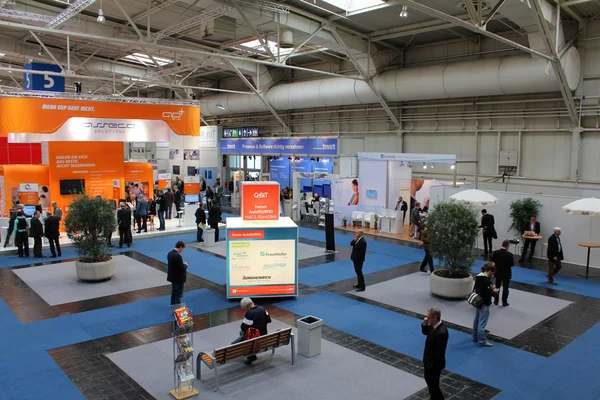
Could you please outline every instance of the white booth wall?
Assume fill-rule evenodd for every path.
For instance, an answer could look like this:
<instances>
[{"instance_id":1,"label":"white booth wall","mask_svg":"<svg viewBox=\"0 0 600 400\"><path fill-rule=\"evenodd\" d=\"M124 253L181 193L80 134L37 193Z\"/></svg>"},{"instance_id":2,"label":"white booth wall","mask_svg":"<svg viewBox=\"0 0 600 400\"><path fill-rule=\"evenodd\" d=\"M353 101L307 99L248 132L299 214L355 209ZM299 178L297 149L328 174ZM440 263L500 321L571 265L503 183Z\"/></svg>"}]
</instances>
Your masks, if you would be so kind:
<instances>
[{"instance_id":1,"label":"white booth wall","mask_svg":"<svg viewBox=\"0 0 600 400\"><path fill-rule=\"evenodd\" d=\"M373 161L359 160L359 198L358 209L362 211L371 212L377 212L382 208L386 207L388 181L388 161ZM367 198L367 191L376 191L376 198Z\"/></svg>"},{"instance_id":2,"label":"white booth wall","mask_svg":"<svg viewBox=\"0 0 600 400\"><path fill-rule=\"evenodd\" d=\"M494 249L500 248L501 240L518 238L522 235L508 230L511 223L510 212L510 205L512 201L528 197L540 201L543 206L537 218L541 226L540 234L543 238L537 244L535 257L539 258L544 244L553 232L554 227L562 227L561 241L565 258L564 262L576 264L585 265L587 257L587 249L577 246L582 242L598 243L600 236L600 217L579 216L568 214L562 210L562 206L579 199L573 197L494 191L486 191L498 198L498 204L491 206L485 206L489 213L494 215L498 239L493 242ZM444 201L449 201L450 196L465 189L440 186L430 188L430 202L432 207L437 203ZM600 266L600 251L591 250L590 266ZM544 248L543 258L546 258L546 248ZM479 246L484 245L480 239ZM515 246L510 246L512 251Z\"/></svg>"}]
</instances>

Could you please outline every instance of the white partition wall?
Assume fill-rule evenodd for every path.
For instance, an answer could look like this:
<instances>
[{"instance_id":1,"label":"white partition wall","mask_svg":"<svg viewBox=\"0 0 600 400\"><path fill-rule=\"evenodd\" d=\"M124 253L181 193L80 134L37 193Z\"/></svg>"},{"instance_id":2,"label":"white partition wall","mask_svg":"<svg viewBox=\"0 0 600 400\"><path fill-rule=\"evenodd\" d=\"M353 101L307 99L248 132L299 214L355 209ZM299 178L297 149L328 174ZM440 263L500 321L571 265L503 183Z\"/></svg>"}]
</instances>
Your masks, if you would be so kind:
<instances>
[{"instance_id":1,"label":"white partition wall","mask_svg":"<svg viewBox=\"0 0 600 400\"><path fill-rule=\"evenodd\" d=\"M541 202L543 207L537 218L540 223L542 240L537 244L535 257L539 258L542 254L542 247L544 247L543 257L546 257L544 244L557 226L562 228L561 240L563 247L565 262L586 265L587 250L577 245L582 242L589 242L596 243L600 242L600 218L596 217L577 216L568 214L561 207L579 198L494 191L486 191L499 199L497 205L486 207L488 212L495 217L498 240L494 241L493 248L499 248L502 239L513 239L521 236L515 232L508 231L511 223L510 214L510 203L521 198L530 197ZM450 196L464 189L439 186L432 187L430 201L432 206L442 201L449 201ZM591 251L590 266L600 266L600 251ZM478 245L482 246L481 240Z\"/></svg>"},{"instance_id":2,"label":"white partition wall","mask_svg":"<svg viewBox=\"0 0 600 400\"><path fill-rule=\"evenodd\" d=\"M359 163L359 179L358 177L360 200L358 205L361 211L376 212L381 208L385 208L387 199L388 177L388 166L386 161L361 161Z\"/></svg>"}]
</instances>

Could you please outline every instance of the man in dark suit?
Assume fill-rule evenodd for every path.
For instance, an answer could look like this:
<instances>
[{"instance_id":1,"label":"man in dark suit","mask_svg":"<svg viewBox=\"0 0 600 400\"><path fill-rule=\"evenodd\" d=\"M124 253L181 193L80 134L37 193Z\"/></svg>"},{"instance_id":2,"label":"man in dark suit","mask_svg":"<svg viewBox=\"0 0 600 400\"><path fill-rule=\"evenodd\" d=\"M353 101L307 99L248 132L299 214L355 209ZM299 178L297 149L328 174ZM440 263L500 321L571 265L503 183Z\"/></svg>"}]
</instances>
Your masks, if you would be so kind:
<instances>
[{"instance_id":1,"label":"man in dark suit","mask_svg":"<svg viewBox=\"0 0 600 400\"><path fill-rule=\"evenodd\" d=\"M486 259L492 256L493 249L492 244L492 240L496 237L495 225L495 221L493 215L487 213L486 208L481 210L482 215L480 227L483 231L484 252L482 256Z\"/></svg>"},{"instance_id":2,"label":"man in dark suit","mask_svg":"<svg viewBox=\"0 0 600 400\"><path fill-rule=\"evenodd\" d=\"M509 250L510 243L507 239L502 242L502 248L493 252L491 259L496 266L495 279L495 285L498 290L503 286L502 297L502 302L504 307L509 306L508 300L510 279L512 278L512 266L514 266L514 259L513 255ZM498 305L498 297L496 297L494 301L494 305Z\"/></svg>"},{"instance_id":3,"label":"man in dark suit","mask_svg":"<svg viewBox=\"0 0 600 400\"><path fill-rule=\"evenodd\" d=\"M358 284L354 286L357 292L361 292L365 290L366 287L362 270L365 259L366 254L367 244L362 230L358 229L355 234L354 240L352 240L350 244L352 247L351 259L353 262L355 271L357 275Z\"/></svg>"},{"instance_id":4,"label":"man in dark suit","mask_svg":"<svg viewBox=\"0 0 600 400\"><path fill-rule=\"evenodd\" d=\"M135 214L138 228L137 233L141 233L141 231L147 232L147 221L148 207L148 203L144 196L145 195L140 195L137 200Z\"/></svg>"},{"instance_id":5,"label":"man in dark suit","mask_svg":"<svg viewBox=\"0 0 600 400\"><path fill-rule=\"evenodd\" d=\"M198 208L195 213L195 222L197 226L197 242L202 243L204 242L203 237L203 230L206 224L206 216L203 204L201 201Z\"/></svg>"},{"instance_id":6,"label":"man in dark suit","mask_svg":"<svg viewBox=\"0 0 600 400\"><path fill-rule=\"evenodd\" d=\"M167 254L168 266L167 281L171 282L172 286L171 303L171 307L175 304L180 304L183 297L184 289L184 285L186 281L188 263L183 261L181 254L186 244L182 241L178 241L176 244L174 249Z\"/></svg>"},{"instance_id":7,"label":"man in dark suit","mask_svg":"<svg viewBox=\"0 0 600 400\"><path fill-rule=\"evenodd\" d=\"M59 242L59 228L60 220L49 212L47 212L47 216L45 222L45 237L48 239L52 256L55 259L58 253L59 258L61 255L61 250Z\"/></svg>"},{"instance_id":8,"label":"man in dark suit","mask_svg":"<svg viewBox=\"0 0 600 400\"><path fill-rule=\"evenodd\" d=\"M129 248L132 244L131 225L131 210L126 207L125 203L120 203L120 209L117 213L117 221L119 232L119 247L122 248L124 242Z\"/></svg>"},{"instance_id":9,"label":"man in dark suit","mask_svg":"<svg viewBox=\"0 0 600 400\"><path fill-rule=\"evenodd\" d=\"M534 254L537 241L537 239L525 239L523 251L521 256L519 262L523 262L525 258L528 249L531 245L531 252L527 262L531 262ZM540 232L540 223L536 220L536 216L532 216L530 222L528 222L524 228L524 232L533 232L538 236Z\"/></svg>"},{"instance_id":10,"label":"man in dark suit","mask_svg":"<svg viewBox=\"0 0 600 400\"><path fill-rule=\"evenodd\" d=\"M425 344L423 359L424 369L424 378L428 387L431 400L444 400L443 394L440 388L440 375L446 364L445 354L449 336L447 327L441 320L441 313L440 309L432 306L429 310L421 326L423 334L427 336Z\"/></svg>"},{"instance_id":11,"label":"man in dark suit","mask_svg":"<svg viewBox=\"0 0 600 400\"><path fill-rule=\"evenodd\" d=\"M208 222L210 227L215 230L215 242L219 242L219 229L218 224L222 219L222 214L220 208L216 202L212 202L209 211L208 218Z\"/></svg>"},{"instance_id":12,"label":"man in dark suit","mask_svg":"<svg viewBox=\"0 0 600 400\"><path fill-rule=\"evenodd\" d=\"M395 210L399 210L403 212L403 226L404 224L406 215L407 209L408 211L408 206L406 201L404 201L402 197L399 197L398 201L396 205Z\"/></svg>"},{"instance_id":13,"label":"man in dark suit","mask_svg":"<svg viewBox=\"0 0 600 400\"><path fill-rule=\"evenodd\" d=\"M548 240L547 259L548 257L548 282L555 285L557 284L554 280L554 276L559 272L562 267L562 260L564 259L562 246L560 238L561 232L561 228L555 226L553 235L550 236Z\"/></svg>"},{"instance_id":14,"label":"man in dark suit","mask_svg":"<svg viewBox=\"0 0 600 400\"><path fill-rule=\"evenodd\" d=\"M43 229L43 225L40 219L40 211L36 210L31 220L30 236L34 238L34 246L33 250L34 254L34 257L39 258L43 258L42 249L42 238L44 234Z\"/></svg>"}]
</instances>

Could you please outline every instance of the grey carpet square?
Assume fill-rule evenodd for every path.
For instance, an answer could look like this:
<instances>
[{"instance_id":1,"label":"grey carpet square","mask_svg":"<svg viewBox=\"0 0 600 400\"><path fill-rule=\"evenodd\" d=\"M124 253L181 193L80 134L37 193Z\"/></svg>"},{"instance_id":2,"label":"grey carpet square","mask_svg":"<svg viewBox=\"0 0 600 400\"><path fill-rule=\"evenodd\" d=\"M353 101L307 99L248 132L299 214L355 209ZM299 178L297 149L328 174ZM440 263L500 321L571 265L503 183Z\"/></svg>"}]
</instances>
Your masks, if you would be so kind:
<instances>
[{"instance_id":1,"label":"grey carpet square","mask_svg":"<svg viewBox=\"0 0 600 400\"><path fill-rule=\"evenodd\" d=\"M307 399L338 400L363 400L367 399L394 400L407 398L427 386L423 379L327 341L322 340L322 354L309 359L297 354L295 364L291 365L290 347L278 348L274 356L264 352L252 366L245 366L241 360L219 367L220 390L214 393L214 372L202 365L202 381L193 381L203 400L224 400L228 399L251 400L303 400ZM173 387L172 340L168 339L107 355L111 360L155 398L159 400L170 400L169 392ZM211 351L226 344L236 338L241 320L194 333L194 347L196 351ZM269 326L271 332L289 326L274 319Z\"/></svg>"},{"instance_id":2,"label":"grey carpet square","mask_svg":"<svg viewBox=\"0 0 600 400\"><path fill-rule=\"evenodd\" d=\"M166 280L166 274L131 258L123 255L113 256L116 261L116 275L109 281L94 283L79 282L76 277L75 262L71 262L52 264L35 267L12 270L20 278L51 306L139 290L169 284Z\"/></svg>"},{"instance_id":3,"label":"grey carpet square","mask_svg":"<svg viewBox=\"0 0 600 400\"><path fill-rule=\"evenodd\" d=\"M306 244L304 243L298 243L298 260L303 260L316 257L323 256L329 254L333 254L333 252L329 253L325 253L325 248ZM197 244L193 244L194 247L200 248L204 251L217 255L224 257L226 257L226 241L221 241L212 246L201 246Z\"/></svg>"},{"instance_id":4,"label":"grey carpet square","mask_svg":"<svg viewBox=\"0 0 600 400\"><path fill-rule=\"evenodd\" d=\"M419 272L367 287L367 291L357 293L353 291L349 293L396 307L421 314L425 314L430 307L435 306L441 309L443 320L468 328L472 328L476 309L463 300L444 300L431 295L429 288L429 274ZM510 307L492 306L487 328L493 335L507 339L511 339L532 327L571 304L571 302L517 290L510 289L509 300Z\"/></svg>"}]
</instances>

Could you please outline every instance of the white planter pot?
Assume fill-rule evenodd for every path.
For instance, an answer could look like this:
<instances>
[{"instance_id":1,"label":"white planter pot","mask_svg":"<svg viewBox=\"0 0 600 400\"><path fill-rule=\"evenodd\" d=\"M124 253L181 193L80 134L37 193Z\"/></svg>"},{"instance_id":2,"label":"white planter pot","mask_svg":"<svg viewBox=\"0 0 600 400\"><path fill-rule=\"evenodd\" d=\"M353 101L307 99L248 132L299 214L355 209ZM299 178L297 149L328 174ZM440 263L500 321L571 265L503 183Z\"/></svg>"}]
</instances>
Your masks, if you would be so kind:
<instances>
[{"instance_id":1,"label":"white planter pot","mask_svg":"<svg viewBox=\"0 0 600 400\"><path fill-rule=\"evenodd\" d=\"M108 261L95 263L85 263L80 261L76 261L76 274L78 279L84 281L101 281L109 279L115 275L116 271L116 264L115 260L111 258Z\"/></svg>"},{"instance_id":2,"label":"white planter pot","mask_svg":"<svg viewBox=\"0 0 600 400\"><path fill-rule=\"evenodd\" d=\"M454 279L437 276L435 273L430 273L430 292L434 295L444 298L457 299L466 299L473 290L474 282L472 276L459 279Z\"/></svg>"}]
</instances>

